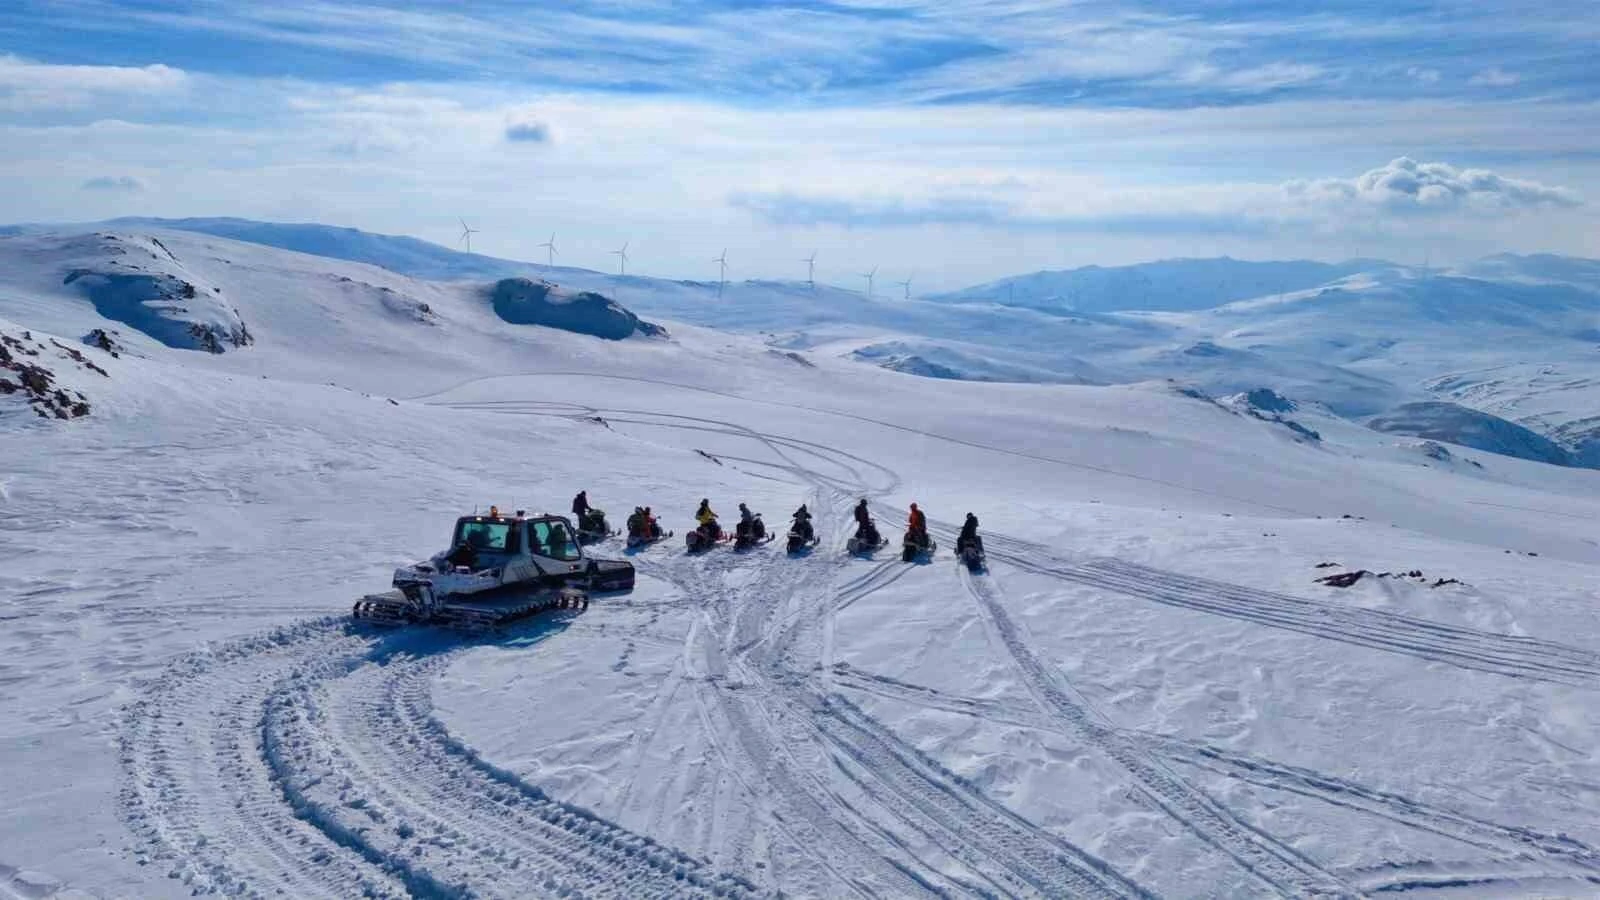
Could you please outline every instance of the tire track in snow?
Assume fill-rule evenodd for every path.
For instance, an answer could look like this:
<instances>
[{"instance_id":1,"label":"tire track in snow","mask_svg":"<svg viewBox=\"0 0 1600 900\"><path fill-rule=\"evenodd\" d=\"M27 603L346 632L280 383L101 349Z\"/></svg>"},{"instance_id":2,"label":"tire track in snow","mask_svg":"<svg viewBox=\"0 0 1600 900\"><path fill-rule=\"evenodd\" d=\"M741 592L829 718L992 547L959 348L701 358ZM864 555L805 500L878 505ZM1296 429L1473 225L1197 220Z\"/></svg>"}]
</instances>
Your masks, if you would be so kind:
<instances>
[{"instance_id":1,"label":"tire track in snow","mask_svg":"<svg viewBox=\"0 0 1600 900\"><path fill-rule=\"evenodd\" d=\"M1145 893L1099 859L1047 833L957 781L934 762L905 743L858 710L848 718L829 707L846 701L822 696L801 685L786 698L791 713L797 706L810 722L812 740L823 740L850 759L870 758L886 768L862 768L855 776L905 823L980 874L1001 892L1023 896L1139 896ZM755 716L740 708L742 697L719 707L738 739L736 749L717 741L713 711L700 707L704 723L719 752L732 763L742 752L745 771L768 771L771 786L795 808L810 811L798 819L806 835L824 836L832 831L836 850L847 846L817 812L863 823L827 789L793 757L775 724L789 721L780 710L759 710ZM753 592L748 584L732 597L704 576L714 565L703 565L691 573L666 574L692 595L709 596L710 629L720 635L720 652L733 655L713 665L724 678L729 665L737 666L747 678L774 686L795 680L785 665L806 610L753 631L747 630L751 606L739 596ZM892 470L822 445L766 434L733 423L641 411L584 408L584 414L649 416L670 421L619 420L649 425L714 431L757 440L820 490L856 496L892 490L900 481ZM909 569L886 562L833 597L820 600L810 612L812 630L822 631L834 611L903 576ZM855 481L841 481L798 463L784 449L806 453L846 469ZM839 455L886 475L887 486L869 485L859 469L838 462ZM859 890L872 883L839 870L840 860L826 859L823 864ZM550 416L548 408L519 409L516 401L496 401L498 411ZM769 597L797 595L798 584L767 586L755 593ZM763 664L745 665L762 646L772 653ZM869 825L865 829L900 846L901 841ZM827 635L819 635L819 653L826 654ZM934 887L920 878L910 886ZM795 838L793 821L783 827ZM789 641L773 640L775 634L788 635ZM784 769L785 762L797 767L793 773ZM818 846L808 839L801 846Z\"/></svg>"},{"instance_id":2,"label":"tire track in snow","mask_svg":"<svg viewBox=\"0 0 1600 900\"><path fill-rule=\"evenodd\" d=\"M996 596L992 580L975 578L963 567L959 574L987 626L1007 649L1035 701L1059 720L1065 733L1089 747L1095 747L1129 773L1145 796L1200 838L1233 858L1240 866L1285 896L1351 896L1356 891L1309 859L1234 815L1231 811L1179 777L1148 751L1139 741L1106 722L1086 703L1079 700L1054 668L1037 658L1021 625L1012 620Z\"/></svg>"},{"instance_id":3,"label":"tire track in snow","mask_svg":"<svg viewBox=\"0 0 1600 900\"><path fill-rule=\"evenodd\" d=\"M287 803L266 753L263 736L265 702L278 678L309 656L349 652L358 647L333 620L295 625L178 659L149 685L142 696L125 710L118 742L125 783L119 794L119 814L143 845L136 849L139 861L156 865L197 893L246 897L285 896L354 896L403 897L410 893L404 882L333 841Z\"/></svg>"},{"instance_id":4,"label":"tire track in snow","mask_svg":"<svg viewBox=\"0 0 1600 900\"><path fill-rule=\"evenodd\" d=\"M960 891L1029 897L1086 896L1114 897L1145 896L1145 892L1102 861L1029 822L980 793L841 697L818 691L810 681L796 677L796 644L821 637L825 618L839 607L912 571L895 561L882 563L838 589L830 589L831 575L779 564L763 566L761 583L728 590L715 583L704 568L685 571L687 591L720 598L708 605L709 626L733 652L722 665L761 690L735 692L724 706L731 710L755 697L759 714L746 720L745 727L761 727L760 718L781 724L771 743L780 748L789 742L827 747L840 771L873 800L872 809L857 809L844 798L828 803L836 793L791 756L776 754L764 761L769 774L792 761L801 777L782 789L823 790L811 800L852 816L858 822L856 834L883 838L902 853L919 859L914 836L981 878L989 887L956 883ZM799 607L785 610L749 598L783 597ZM837 502L822 507L838 519ZM922 859L929 871L939 871L935 860Z\"/></svg>"},{"instance_id":5,"label":"tire track in snow","mask_svg":"<svg viewBox=\"0 0 1600 900\"><path fill-rule=\"evenodd\" d=\"M1529 869L1517 877L1579 879L1600 885L1600 851L1566 835L1485 820L1310 769L1279 763L1176 736L1133 730L1123 732L1170 761L1199 768L1268 789L1310 797L1340 807L1372 815L1461 842L1475 848L1501 854L1501 859L1458 864L1454 870L1522 866L1537 863L1546 868ZM990 722L1061 733L1066 730L1058 719L1039 711L992 700L964 697L839 665L831 676L833 684L918 706L939 709ZM1436 877L1453 870L1449 865L1433 862L1416 864Z\"/></svg>"},{"instance_id":6,"label":"tire track in snow","mask_svg":"<svg viewBox=\"0 0 1600 900\"><path fill-rule=\"evenodd\" d=\"M1173 573L1109 558L1075 563L1031 551L999 550L990 554L1025 571L1180 608L1194 610L1363 647L1492 674L1600 690L1600 653L1540 639L1481 631L1380 610L1334 604Z\"/></svg>"},{"instance_id":7,"label":"tire track in snow","mask_svg":"<svg viewBox=\"0 0 1600 900\"><path fill-rule=\"evenodd\" d=\"M611 897L745 896L755 893L749 884L546 795L482 759L432 716L429 680L465 643L414 656L346 627L339 619L296 625L183 657L168 668L124 714L120 745L126 783L119 797L122 816L142 842L141 858L161 865L196 892L233 896L370 897L582 896Z\"/></svg>"}]
</instances>

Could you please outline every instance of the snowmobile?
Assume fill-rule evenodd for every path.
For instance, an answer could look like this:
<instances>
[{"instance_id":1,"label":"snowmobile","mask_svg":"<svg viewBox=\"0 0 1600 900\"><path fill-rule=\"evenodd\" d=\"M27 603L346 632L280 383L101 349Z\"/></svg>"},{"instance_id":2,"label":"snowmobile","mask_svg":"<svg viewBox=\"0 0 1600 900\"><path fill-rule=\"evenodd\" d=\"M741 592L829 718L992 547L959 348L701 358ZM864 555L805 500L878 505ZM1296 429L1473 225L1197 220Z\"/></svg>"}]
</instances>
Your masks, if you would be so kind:
<instances>
[{"instance_id":1,"label":"snowmobile","mask_svg":"<svg viewBox=\"0 0 1600 900\"><path fill-rule=\"evenodd\" d=\"M636 528L630 527L630 532L626 541L628 547L632 548L647 545L673 536L673 531L663 531L659 525L652 520L642 528Z\"/></svg>"},{"instance_id":2,"label":"snowmobile","mask_svg":"<svg viewBox=\"0 0 1600 900\"><path fill-rule=\"evenodd\" d=\"M589 544L598 542L614 536L618 533L609 529L608 523L602 510L592 508L579 516L577 533L579 542L583 544Z\"/></svg>"},{"instance_id":3,"label":"snowmobile","mask_svg":"<svg viewBox=\"0 0 1600 900\"><path fill-rule=\"evenodd\" d=\"M887 541L877 529L875 523L869 520L866 524L858 528L858 532L847 541L847 551L852 554L869 554L886 545Z\"/></svg>"},{"instance_id":4,"label":"snowmobile","mask_svg":"<svg viewBox=\"0 0 1600 900\"><path fill-rule=\"evenodd\" d=\"M772 540L766 530L760 514L755 512L748 521L741 521L736 528L735 545L735 550L745 550Z\"/></svg>"},{"instance_id":5,"label":"snowmobile","mask_svg":"<svg viewBox=\"0 0 1600 900\"><path fill-rule=\"evenodd\" d=\"M902 561L911 562L921 557L932 555L938 546L932 536L924 532L920 536L916 533L908 530L904 536L902 550Z\"/></svg>"},{"instance_id":6,"label":"snowmobile","mask_svg":"<svg viewBox=\"0 0 1600 900\"><path fill-rule=\"evenodd\" d=\"M552 515L526 517L520 510L515 516L502 516L492 507L489 515L462 516L456 522L451 549L394 572L391 591L364 596L353 605L353 619L385 625L433 623L473 630L486 630L548 609L586 608L592 593L632 590L636 574L631 562L586 558L568 518Z\"/></svg>"},{"instance_id":7,"label":"snowmobile","mask_svg":"<svg viewBox=\"0 0 1600 900\"><path fill-rule=\"evenodd\" d=\"M716 522L712 521L701 525L686 534L686 549L691 554L705 551L719 543L725 543L733 539L732 535L723 531Z\"/></svg>"},{"instance_id":8,"label":"snowmobile","mask_svg":"<svg viewBox=\"0 0 1600 900\"><path fill-rule=\"evenodd\" d=\"M977 573L983 570L986 558L982 547L981 540L974 539L966 541L959 541L956 550L956 554L958 561L966 566L972 573Z\"/></svg>"},{"instance_id":9,"label":"snowmobile","mask_svg":"<svg viewBox=\"0 0 1600 900\"><path fill-rule=\"evenodd\" d=\"M810 520L806 518L803 522L799 520L792 521L787 536L787 553L791 554L797 554L817 545L819 541Z\"/></svg>"}]
</instances>

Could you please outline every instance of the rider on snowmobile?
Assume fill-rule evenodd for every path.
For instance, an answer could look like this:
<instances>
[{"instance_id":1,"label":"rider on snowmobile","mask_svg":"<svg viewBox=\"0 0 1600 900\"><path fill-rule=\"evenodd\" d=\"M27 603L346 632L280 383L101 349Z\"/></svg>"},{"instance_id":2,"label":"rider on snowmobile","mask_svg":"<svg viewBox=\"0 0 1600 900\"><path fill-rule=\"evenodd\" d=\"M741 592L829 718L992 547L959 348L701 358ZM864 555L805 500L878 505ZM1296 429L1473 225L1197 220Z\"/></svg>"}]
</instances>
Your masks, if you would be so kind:
<instances>
[{"instance_id":1,"label":"rider on snowmobile","mask_svg":"<svg viewBox=\"0 0 1600 900\"><path fill-rule=\"evenodd\" d=\"M928 542L928 536L926 528L926 517L915 502L910 505L907 526L908 537L914 538L918 544L926 546Z\"/></svg>"},{"instance_id":2,"label":"rider on snowmobile","mask_svg":"<svg viewBox=\"0 0 1600 900\"><path fill-rule=\"evenodd\" d=\"M634 510L627 520L628 533L630 537L648 536L647 527L643 508L636 506Z\"/></svg>"},{"instance_id":3,"label":"rider on snowmobile","mask_svg":"<svg viewBox=\"0 0 1600 900\"><path fill-rule=\"evenodd\" d=\"M955 550L958 556L966 545L972 544L977 550L981 555L983 551L982 539L977 533L979 523L977 518L973 513L968 512L966 518L956 543Z\"/></svg>"},{"instance_id":4,"label":"rider on snowmobile","mask_svg":"<svg viewBox=\"0 0 1600 900\"><path fill-rule=\"evenodd\" d=\"M757 516L747 507L749 506L742 502L737 505L740 512L740 520L737 526L737 534L742 537L749 536Z\"/></svg>"},{"instance_id":5,"label":"rider on snowmobile","mask_svg":"<svg viewBox=\"0 0 1600 900\"><path fill-rule=\"evenodd\" d=\"M856 540L865 545L875 544L879 541L878 533L871 518L867 499L862 498L854 509L854 518L857 523Z\"/></svg>"},{"instance_id":6,"label":"rider on snowmobile","mask_svg":"<svg viewBox=\"0 0 1600 900\"><path fill-rule=\"evenodd\" d=\"M586 490L580 490L573 500L571 507L571 511L581 524L584 516L589 512L591 508L587 499Z\"/></svg>"},{"instance_id":7,"label":"rider on snowmobile","mask_svg":"<svg viewBox=\"0 0 1600 900\"><path fill-rule=\"evenodd\" d=\"M810 541L814 536L814 531L811 520L811 516L806 505L802 504L792 515L793 523L792 530L800 534L803 540Z\"/></svg>"},{"instance_id":8,"label":"rider on snowmobile","mask_svg":"<svg viewBox=\"0 0 1600 900\"><path fill-rule=\"evenodd\" d=\"M714 539L720 535L720 528L717 515L710 507L708 499L703 498L694 516L699 525L699 529L708 536Z\"/></svg>"},{"instance_id":9,"label":"rider on snowmobile","mask_svg":"<svg viewBox=\"0 0 1600 900\"><path fill-rule=\"evenodd\" d=\"M649 506L645 506L642 511L643 521L645 527L644 534L653 539L661 536L661 530Z\"/></svg>"}]
</instances>

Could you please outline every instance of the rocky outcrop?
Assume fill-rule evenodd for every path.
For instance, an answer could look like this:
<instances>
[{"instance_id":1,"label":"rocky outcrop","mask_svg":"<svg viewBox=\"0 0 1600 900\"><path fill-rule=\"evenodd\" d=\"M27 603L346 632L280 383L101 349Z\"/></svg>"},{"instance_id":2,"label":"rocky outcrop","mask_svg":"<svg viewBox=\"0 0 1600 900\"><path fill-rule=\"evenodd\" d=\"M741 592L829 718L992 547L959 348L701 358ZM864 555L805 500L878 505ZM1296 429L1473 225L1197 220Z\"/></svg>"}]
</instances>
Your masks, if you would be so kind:
<instances>
[{"instance_id":1,"label":"rocky outcrop","mask_svg":"<svg viewBox=\"0 0 1600 900\"><path fill-rule=\"evenodd\" d=\"M647 337L666 336L665 328L642 320L633 313L605 296L591 292L568 292L549 282L520 278L509 278L496 282L491 291L491 301L496 314L510 324L545 326L612 340L621 340L638 334Z\"/></svg>"},{"instance_id":2,"label":"rocky outcrop","mask_svg":"<svg viewBox=\"0 0 1600 900\"><path fill-rule=\"evenodd\" d=\"M72 419L88 415L91 407L82 392L57 386L55 372L45 364L53 356L105 377L109 374L75 348L63 345L51 339L48 346L35 338L31 332L23 331L19 336L0 332L0 396L20 396L39 418Z\"/></svg>"},{"instance_id":3,"label":"rocky outcrop","mask_svg":"<svg viewBox=\"0 0 1600 900\"><path fill-rule=\"evenodd\" d=\"M102 316L140 331L170 347L219 353L253 344L253 339L237 311L221 297L218 288L203 288L175 274L139 270L137 266L113 263L101 267L72 269L62 283L78 286Z\"/></svg>"}]
</instances>

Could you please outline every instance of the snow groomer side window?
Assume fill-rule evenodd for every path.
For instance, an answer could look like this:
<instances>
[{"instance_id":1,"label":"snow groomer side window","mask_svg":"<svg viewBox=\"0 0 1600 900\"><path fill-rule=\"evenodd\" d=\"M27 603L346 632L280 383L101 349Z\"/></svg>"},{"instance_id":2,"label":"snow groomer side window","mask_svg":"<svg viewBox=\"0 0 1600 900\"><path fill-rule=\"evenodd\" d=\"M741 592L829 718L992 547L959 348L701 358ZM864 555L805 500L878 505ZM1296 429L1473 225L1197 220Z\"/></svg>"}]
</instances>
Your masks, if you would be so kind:
<instances>
[{"instance_id":1,"label":"snow groomer side window","mask_svg":"<svg viewBox=\"0 0 1600 900\"><path fill-rule=\"evenodd\" d=\"M542 556L567 561L572 561L581 558L577 544L570 532L560 520L547 520L534 523L531 542L535 552Z\"/></svg>"},{"instance_id":2,"label":"snow groomer side window","mask_svg":"<svg viewBox=\"0 0 1600 900\"><path fill-rule=\"evenodd\" d=\"M506 552L512 532L511 524L507 523L463 520L458 527L457 544L465 543L472 548L481 552Z\"/></svg>"}]
</instances>

